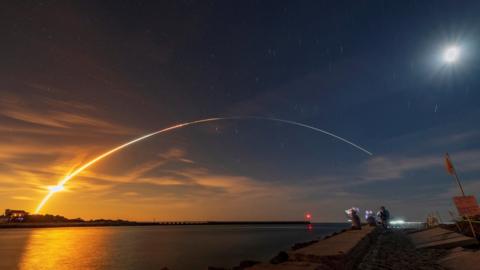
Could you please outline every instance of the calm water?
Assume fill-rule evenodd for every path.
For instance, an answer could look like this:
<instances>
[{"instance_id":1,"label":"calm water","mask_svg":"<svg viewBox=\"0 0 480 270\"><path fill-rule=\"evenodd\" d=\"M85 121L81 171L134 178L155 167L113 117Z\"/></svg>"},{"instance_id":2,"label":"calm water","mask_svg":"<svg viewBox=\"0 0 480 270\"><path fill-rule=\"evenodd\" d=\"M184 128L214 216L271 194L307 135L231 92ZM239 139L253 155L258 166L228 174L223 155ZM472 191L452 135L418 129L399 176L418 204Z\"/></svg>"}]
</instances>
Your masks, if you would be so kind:
<instances>
[{"instance_id":1,"label":"calm water","mask_svg":"<svg viewBox=\"0 0 480 270\"><path fill-rule=\"evenodd\" d=\"M286 250L294 243L309 240L345 228L346 224L315 224L312 230L308 230L305 225L255 225L173 226L125 227L56 228L30 229L6 229L0 230L0 269L159 269L165 266L172 270L195 269L205 269L209 266L219 266L230 267L236 265L244 259L267 260L282 250Z\"/></svg>"}]
</instances>

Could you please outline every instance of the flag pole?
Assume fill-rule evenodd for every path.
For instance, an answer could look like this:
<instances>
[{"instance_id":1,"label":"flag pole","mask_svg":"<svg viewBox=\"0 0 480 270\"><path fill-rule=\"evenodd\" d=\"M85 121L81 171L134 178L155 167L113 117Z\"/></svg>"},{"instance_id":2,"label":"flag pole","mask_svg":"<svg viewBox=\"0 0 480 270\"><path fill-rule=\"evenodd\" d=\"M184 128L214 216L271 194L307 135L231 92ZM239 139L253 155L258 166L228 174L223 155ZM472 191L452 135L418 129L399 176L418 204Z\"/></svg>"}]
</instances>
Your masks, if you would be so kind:
<instances>
[{"instance_id":1,"label":"flag pole","mask_svg":"<svg viewBox=\"0 0 480 270\"><path fill-rule=\"evenodd\" d=\"M463 197L465 197L465 194L462 186L458 176L455 167L453 170L454 176L461 192Z\"/></svg>"},{"instance_id":2,"label":"flag pole","mask_svg":"<svg viewBox=\"0 0 480 270\"><path fill-rule=\"evenodd\" d=\"M458 185L463 197L465 197L465 194L462 186L455 168L453 165L453 162L452 162L448 153L446 153L446 158L451 165L453 174L456 181ZM465 215L466 218L469 224L472 234L475 239L477 238L475 230L471 221L468 215Z\"/></svg>"}]
</instances>

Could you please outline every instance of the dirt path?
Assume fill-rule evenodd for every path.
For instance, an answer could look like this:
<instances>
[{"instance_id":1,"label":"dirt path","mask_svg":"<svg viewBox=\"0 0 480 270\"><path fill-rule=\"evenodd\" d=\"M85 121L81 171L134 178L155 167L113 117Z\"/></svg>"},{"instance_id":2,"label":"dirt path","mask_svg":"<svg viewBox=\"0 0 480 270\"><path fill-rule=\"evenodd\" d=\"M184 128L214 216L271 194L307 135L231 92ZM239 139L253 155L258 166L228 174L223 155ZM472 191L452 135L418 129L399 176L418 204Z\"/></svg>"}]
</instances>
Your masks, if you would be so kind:
<instances>
[{"instance_id":1,"label":"dirt path","mask_svg":"<svg viewBox=\"0 0 480 270\"><path fill-rule=\"evenodd\" d=\"M440 250L428 249L416 250L405 233L399 230L389 231L381 234L375 244L371 248L358 267L359 270L390 269L395 270L404 270L413 269L418 270L447 269L436 262L447 253L446 251Z\"/></svg>"}]
</instances>

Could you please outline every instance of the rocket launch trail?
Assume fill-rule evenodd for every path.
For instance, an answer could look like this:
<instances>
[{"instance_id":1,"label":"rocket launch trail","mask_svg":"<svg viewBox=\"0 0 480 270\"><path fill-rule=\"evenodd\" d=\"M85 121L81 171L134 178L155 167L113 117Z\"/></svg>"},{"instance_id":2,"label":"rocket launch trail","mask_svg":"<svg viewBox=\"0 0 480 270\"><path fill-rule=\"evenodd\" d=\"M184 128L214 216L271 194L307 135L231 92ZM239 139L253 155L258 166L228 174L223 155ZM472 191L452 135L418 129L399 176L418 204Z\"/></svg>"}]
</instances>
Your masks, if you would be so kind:
<instances>
[{"instance_id":1,"label":"rocket launch trail","mask_svg":"<svg viewBox=\"0 0 480 270\"><path fill-rule=\"evenodd\" d=\"M278 122L306 128L328 135L348 144L369 155L372 155L372 153L360 146L350 141L332 133L318 128L294 121L274 118L255 116L241 116L239 117L224 117L210 118L193 121L179 124L153 132L132 140L116 147L102 154L91 160L64 177L58 184L50 189L49 193L45 196L37 207L34 213L39 213L43 207L53 195L55 193L63 189L64 185L74 177L97 162L124 148L143 140L153 136L173 130L193 125L209 122L229 120L258 120Z\"/></svg>"}]
</instances>

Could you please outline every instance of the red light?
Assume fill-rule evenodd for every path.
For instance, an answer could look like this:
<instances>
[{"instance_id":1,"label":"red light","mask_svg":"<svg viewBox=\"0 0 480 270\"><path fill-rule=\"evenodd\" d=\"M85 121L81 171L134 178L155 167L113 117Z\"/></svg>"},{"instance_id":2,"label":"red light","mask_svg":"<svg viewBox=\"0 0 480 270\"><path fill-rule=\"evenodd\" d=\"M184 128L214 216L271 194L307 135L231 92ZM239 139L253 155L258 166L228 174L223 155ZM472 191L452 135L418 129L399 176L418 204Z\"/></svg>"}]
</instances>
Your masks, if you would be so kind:
<instances>
[{"instance_id":1,"label":"red light","mask_svg":"<svg viewBox=\"0 0 480 270\"><path fill-rule=\"evenodd\" d=\"M306 213L308 214L305 214L305 218L308 220L309 220L313 217L312 216L310 213Z\"/></svg>"}]
</instances>

